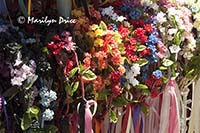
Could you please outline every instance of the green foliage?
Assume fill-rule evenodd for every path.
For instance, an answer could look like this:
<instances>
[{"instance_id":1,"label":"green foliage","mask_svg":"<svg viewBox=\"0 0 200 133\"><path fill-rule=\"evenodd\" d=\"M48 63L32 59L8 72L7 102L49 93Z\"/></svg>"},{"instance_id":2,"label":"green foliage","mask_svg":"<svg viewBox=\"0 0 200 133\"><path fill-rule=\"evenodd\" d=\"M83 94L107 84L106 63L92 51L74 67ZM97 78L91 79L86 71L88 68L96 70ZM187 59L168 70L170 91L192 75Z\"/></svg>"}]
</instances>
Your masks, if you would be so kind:
<instances>
[{"instance_id":1,"label":"green foliage","mask_svg":"<svg viewBox=\"0 0 200 133\"><path fill-rule=\"evenodd\" d=\"M86 69L87 70L83 70L81 74L83 79L89 81L96 79L96 77L95 73L90 70Z\"/></svg>"},{"instance_id":2,"label":"green foliage","mask_svg":"<svg viewBox=\"0 0 200 133\"><path fill-rule=\"evenodd\" d=\"M32 107L28 108L28 109L24 114L21 120L21 129L24 130L28 130L26 129L30 128L31 124L32 124L32 120L34 119L38 120L39 119L40 109L37 107L36 106Z\"/></svg>"},{"instance_id":3,"label":"green foliage","mask_svg":"<svg viewBox=\"0 0 200 133\"><path fill-rule=\"evenodd\" d=\"M118 119L116 113L110 109L110 121L114 123L117 123Z\"/></svg>"}]
</instances>

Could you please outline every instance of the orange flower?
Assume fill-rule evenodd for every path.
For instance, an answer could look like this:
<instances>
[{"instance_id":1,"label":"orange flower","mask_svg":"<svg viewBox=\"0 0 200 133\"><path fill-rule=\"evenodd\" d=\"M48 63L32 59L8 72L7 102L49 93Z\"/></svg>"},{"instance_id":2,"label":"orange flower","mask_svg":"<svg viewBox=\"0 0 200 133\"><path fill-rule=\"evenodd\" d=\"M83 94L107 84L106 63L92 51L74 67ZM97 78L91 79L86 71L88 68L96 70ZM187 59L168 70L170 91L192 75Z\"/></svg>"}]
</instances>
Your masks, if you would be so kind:
<instances>
[{"instance_id":1,"label":"orange flower","mask_svg":"<svg viewBox=\"0 0 200 133\"><path fill-rule=\"evenodd\" d=\"M91 54L87 53L85 53L85 59L83 60L84 64L84 66L83 64L84 68L88 68L89 69L91 65L91 58L92 58Z\"/></svg>"},{"instance_id":2,"label":"orange flower","mask_svg":"<svg viewBox=\"0 0 200 133\"><path fill-rule=\"evenodd\" d=\"M126 68L125 70L124 66L120 65L118 68L118 70L122 76L126 71Z\"/></svg>"},{"instance_id":3,"label":"orange flower","mask_svg":"<svg viewBox=\"0 0 200 133\"><path fill-rule=\"evenodd\" d=\"M107 60L98 60L98 64L101 70L102 69L106 69L108 65Z\"/></svg>"},{"instance_id":4,"label":"orange flower","mask_svg":"<svg viewBox=\"0 0 200 133\"><path fill-rule=\"evenodd\" d=\"M105 83L101 76L97 76L97 77L93 82L93 86L95 91L100 91L104 89L105 87Z\"/></svg>"}]
</instances>

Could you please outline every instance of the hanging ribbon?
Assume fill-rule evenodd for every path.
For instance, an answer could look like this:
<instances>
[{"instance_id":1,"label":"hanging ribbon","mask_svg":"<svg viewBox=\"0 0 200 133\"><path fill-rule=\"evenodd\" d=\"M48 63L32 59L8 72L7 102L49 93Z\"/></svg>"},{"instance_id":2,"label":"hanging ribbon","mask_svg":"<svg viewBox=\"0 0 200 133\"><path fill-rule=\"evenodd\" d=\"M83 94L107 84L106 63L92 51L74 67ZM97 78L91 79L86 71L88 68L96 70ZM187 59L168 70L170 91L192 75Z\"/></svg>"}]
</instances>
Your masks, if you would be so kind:
<instances>
[{"instance_id":1,"label":"hanging ribbon","mask_svg":"<svg viewBox=\"0 0 200 133\"><path fill-rule=\"evenodd\" d=\"M0 0L0 14L4 15L8 15L8 11L6 1L4 0Z\"/></svg>"},{"instance_id":2,"label":"hanging ribbon","mask_svg":"<svg viewBox=\"0 0 200 133\"><path fill-rule=\"evenodd\" d=\"M161 109L160 120L159 133L179 133L180 131L180 120L179 116L178 103L177 99L176 92L175 92L178 88L176 84L175 80L170 79L168 83L162 96L162 102Z\"/></svg>"},{"instance_id":3,"label":"hanging ribbon","mask_svg":"<svg viewBox=\"0 0 200 133\"><path fill-rule=\"evenodd\" d=\"M133 118L133 122L134 132L137 133L143 133L143 123L141 111L139 105L134 105L132 106Z\"/></svg>"},{"instance_id":4,"label":"hanging ribbon","mask_svg":"<svg viewBox=\"0 0 200 133\"><path fill-rule=\"evenodd\" d=\"M188 133L199 133L200 131L200 126L199 128L200 122L200 103L199 101L200 97L199 93L200 95L200 77L195 83L193 86L192 95L192 107L191 114L191 118L189 122L189 128Z\"/></svg>"},{"instance_id":5,"label":"hanging ribbon","mask_svg":"<svg viewBox=\"0 0 200 133\"><path fill-rule=\"evenodd\" d=\"M144 132L147 133L151 133L158 132L159 128L160 114L159 116L160 108L160 104L161 100L160 96L155 97L157 98L152 98L150 97L146 99L146 103L147 103L149 107L149 111L147 115L145 115L144 122Z\"/></svg>"},{"instance_id":6,"label":"hanging ribbon","mask_svg":"<svg viewBox=\"0 0 200 133\"><path fill-rule=\"evenodd\" d=\"M85 108L85 133L93 133L92 126L92 118L95 114L97 109L97 104L94 100L90 100L88 101L87 102ZM94 107L93 113L91 113L90 108L91 106L95 106Z\"/></svg>"},{"instance_id":7,"label":"hanging ribbon","mask_svg":"<svg viewBox=\"0 0 200 133\"><path fill-rule=\"evenodd\" d=\"M116 132L114 133L121 133L122 131L122 121L123 113L123 109L124 108L120 107L117 109L118 115L118 123L117 121L115 130Z\"/></svg>"},{"instance_id":8,"label":"hanging ribbon","mask_svg":"<svg viewBox=\"0 0 200 133\"><path fill-rule=\"evenodd\" d=\"M2 95L2 97L0 97L2 102L2 107L4 114L6 122L6 127L8 133L9 131L9 125L8 116L7 112L6 105L7 104L5 99Z\"/></svg>"},{"instance_id":9,"label":"hanging ribbon","mask_svg":"<svg viewBox=\"0 0 200 133\"><path fill-rule=\"evenodd\" d=\"M25 17L29 17L28 16L27 10L25 5L24 0L18 0L18 4L19 4L21 10Z\"/></svg>"},{"instance_id":10,"label":"hanging ribbon","mask_svg":"<svg viewBox=\"0 0 200 133\"><path fill-rule=\"evenodd\" d=\"M31 14L31 0L28 0L28 16L32 15Z\"/></svg>"}]
</instances>

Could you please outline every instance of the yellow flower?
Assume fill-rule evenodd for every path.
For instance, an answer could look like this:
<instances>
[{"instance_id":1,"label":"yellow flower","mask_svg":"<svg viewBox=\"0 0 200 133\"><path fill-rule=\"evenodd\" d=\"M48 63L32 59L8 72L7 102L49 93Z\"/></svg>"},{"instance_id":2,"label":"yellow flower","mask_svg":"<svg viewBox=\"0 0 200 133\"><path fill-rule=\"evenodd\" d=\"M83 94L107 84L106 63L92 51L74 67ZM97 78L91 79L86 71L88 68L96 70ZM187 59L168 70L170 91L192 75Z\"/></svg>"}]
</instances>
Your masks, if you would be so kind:
<instances>
[{"instance_id":1,"label":"yellow flower","mask_svg":"<svg viewBox=\"0 0 200 133\"><path fill-rule=\"evenodd\" d=\"M96 29L95 31L95 35L98 36L103 36L105 32L104 31L100 29Z\"/></svg>"},{"instance_id":2,"label":"yellow flower","mask_svg":"<svg viewBox=\"0 0 200 133\"><path fill-rule=\"evenodd\" d=\"M98 47L99 45L100 47L104 45L103 44L104 40L99 38L97 38L96 40L95 38L94 45L94 46Z\"/></svg>"},{"instance_id":3,"label":"yellow flower","mask_svg":"<svg viewBox=\"0 0 200 133\"><path fill-rule=\"evenodd\" d=\"M73 16L78 18L85 15L84 12L80 11L82 10L75 9L73 11L72 9L72 14Z\"/></svg>"},{"instance_id":4,"label":"yellow flower","mask_svg":"<svg viewBox=\"0 0 200 133\"><path fill-rule=\"evenodd\" d=\"M99 26L95 24L94 24L90 26L90 29L94 31L97 29L99 29Z\"/></svg>"}]
</instances>

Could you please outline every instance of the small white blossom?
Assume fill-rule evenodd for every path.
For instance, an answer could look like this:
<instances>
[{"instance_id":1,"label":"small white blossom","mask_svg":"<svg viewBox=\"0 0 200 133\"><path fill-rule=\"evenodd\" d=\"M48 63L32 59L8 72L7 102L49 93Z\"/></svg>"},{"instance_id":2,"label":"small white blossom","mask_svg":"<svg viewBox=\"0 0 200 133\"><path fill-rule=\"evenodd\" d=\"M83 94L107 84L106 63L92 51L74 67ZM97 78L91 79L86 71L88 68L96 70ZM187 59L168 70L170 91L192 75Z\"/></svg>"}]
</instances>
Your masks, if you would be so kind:
<instances>
[{"instance_id":1,"label":"small white blossom","mask_svg":"<svg viewBox=\"0 0 200 133\"><path fill-rule=\"evenodd\" d=\"M117 21L121 22L127 19L125 18L127 17L122 16L118 16L117 19Z\"/></svg>"},{"instance_id":2,"label":"small white blossom","mask_svg":"<svg viewBox=\"0 0 200 133\"><path fill-rule=\"evenodd\" d=\"M157 21L162 24L163 23L167 21L166 16L165 18L165 13L161 12L159 12L156 17Z\"/></svg>"},{"instance_id":3,"label":"small white blossom","mask_svg":"<svg viewBox=\"0 0 200 133\"><path fill-rule=\"evenodd\" d=\"M140 68L139 64L133 64L131 68L131 69L133 73L133 75L134 77L140 74Z\"/></svg>"},{"instance_id":4,"label":"small white blossom","mask_svg":"<svg viewBox=\"0 0 200 133\"><path fill-rule=\"evenodd\" d=\"M46 121L51 121L53 119L54 113L52 110L48 109L46 109L43 113L43 120Z\"/></svg>"},{"instance_id":5,"label":"small white blossom","mask_svg":"<svg viewBox=\"0 0 200 133\"><path fill-rule=\"evenodd\" d=\"M136 78L132 77L131 79L130 77L130 83L131 83L133 87L138 85L139 83L139 82Z\"/></svg>"},{"instance_id":6,"label":"small white blossom","mask_svg":"<svg viewBox=\"0 0 200 133\"><path fill-rule=\"evenodd\" d=\"M171 53L174 53L176 54L182 49L178 46L173 44L173 45L169 47Z\"/></svg>"}]
</instances>

